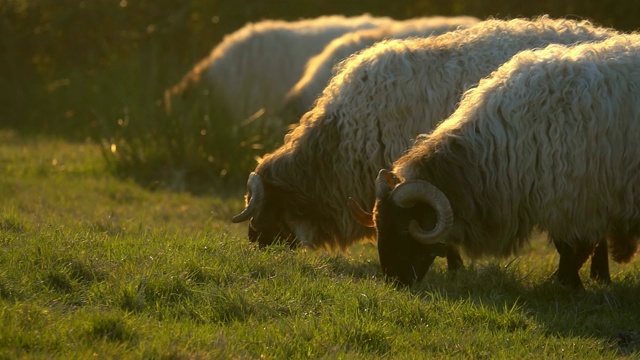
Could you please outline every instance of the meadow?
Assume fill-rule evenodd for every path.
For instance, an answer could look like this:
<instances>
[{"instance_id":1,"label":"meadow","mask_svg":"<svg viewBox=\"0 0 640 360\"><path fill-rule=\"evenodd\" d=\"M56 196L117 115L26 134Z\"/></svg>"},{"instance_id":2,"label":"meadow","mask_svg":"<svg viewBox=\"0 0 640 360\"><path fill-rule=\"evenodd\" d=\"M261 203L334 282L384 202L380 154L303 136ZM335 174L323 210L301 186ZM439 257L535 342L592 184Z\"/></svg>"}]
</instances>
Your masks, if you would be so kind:
<instances>
[{"instance_id":1,"label":"meadow","mask_svg":"<svg viewBox=\"0 0 640 360\"><path fill-rule=\"evenodd\" d=\"M413 358L434 357L481 358L635 358L640 350L638 295L640 272L637 262L624 266L612 265L613 284L605 287L587 279L585 292L570 291L549 279L559 259L544 239L538 239L518 258L471 264L458 274L449 274L442 260L423 282L410 288L396 288L382 280L374 245L362 243L343 255L275 247L261 251L247 241L243 228L230 225L228 219L242 207L240 194L210 193L195 195L184 192L148 190L131 181L116 177L106 171L98 143L25 137L8 131L0 132L0 160L3 176L0 180L0 358L161 358L165 359L246 358Z\"/></svg>"},{"instance_id":2,"label":"meadow","mask_svg":"<svg viewBox=\"0 0 640 360\"><path fill-rule=\"evenodd\" d=\"M226 3L193 1L162 1L154 7L146 2L10 1L1 3L0 97L3 117L0 123L0 283L0 358L67 359L108 358L136 359L327 358L331 359L502 358L632 359L640 357L640 263L611 264L613 284L603 285L588 279L588 265L581 272L586 291L576 291L563 287L550 277L557 267L558 255L542 234L516 257L469 262L464 270L449 274L443 260L438 261L424 280L410 288L396 287L383 280L374 244L359 244L345 253L296 250L276 246L261 250L247 240L245 226L231 224L230 218L242 209L246 173L269 144L261 148L232 143L239 138L229 136L228 124L216 122L203 91L168 116L162 105L162 93L237 23L211 14L227 14L240 11Z\"/></svg>"}]
</instances>

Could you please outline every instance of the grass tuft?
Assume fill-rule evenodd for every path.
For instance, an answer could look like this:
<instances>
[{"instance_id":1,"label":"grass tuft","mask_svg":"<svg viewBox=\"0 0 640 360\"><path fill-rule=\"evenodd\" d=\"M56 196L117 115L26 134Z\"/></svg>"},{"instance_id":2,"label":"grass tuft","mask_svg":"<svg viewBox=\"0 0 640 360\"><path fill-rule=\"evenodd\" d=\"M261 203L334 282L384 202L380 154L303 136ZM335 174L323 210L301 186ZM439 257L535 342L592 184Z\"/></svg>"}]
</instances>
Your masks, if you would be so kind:
<instances>
[{"instance_id":1,"label":"grass tuft","mask_svg":"<svg viewBox=\"0 0 640 360\"><path fill-rule=\"evenodd\" d=\"M6 280L6 276L4 272L0 272L0 299L2 300L9 301L13 301L17 300L17 292L10 283Z\"/></svg>"},{"instance_id":2,"label":"grass tuft","mask_svg":"<svg viewBox=\"0 0 640 360\"><path fill-rule=\"evenodd\" d=\"M120 309L126 312L134 312L141 313L145 308L145 304L144 295L139 289L139 287L131 288L133 287L128 287L123 289L119 301L118 301Z\"/></svg>"},{"instance_id":3,"label":"grass tuft","mask_svg":"<svg viewBox=\"0 0 640 360\"><path fill-rule=\"evenodd\" d=\"M103 339L112 342L118 342L122 343L126 342L135 344L139 338L137 334L123 317L111 314L113 315L96 316L96 318L91 320L90 326L87 332L88 336L93 339L99 340Z\"/></svg>"},{"instance_id":4,"label":"grass tuft","mask_svg":"<svg viewBox=\"0 0 640 360\"><path fill-rule=\"evenodd\" d=\"M76 285L72 278L69 275L67 271L61 270L50 270L45 276L44 283L48 286L54 290L59 291L63 293L72 293L76 289Z\"/></svg>"},{"instance_id":5,"label":"grass tuft","mask_svg":"<svg viewBox=\"0 0 640 360\"><path fill-rule=\"evenodd\" d=\"M21 233L25 231L25 225L15 216L11 214L7 214L9 215L0 218L0 231L5 231L13 233Z\"/></svg>"}]
</instances>

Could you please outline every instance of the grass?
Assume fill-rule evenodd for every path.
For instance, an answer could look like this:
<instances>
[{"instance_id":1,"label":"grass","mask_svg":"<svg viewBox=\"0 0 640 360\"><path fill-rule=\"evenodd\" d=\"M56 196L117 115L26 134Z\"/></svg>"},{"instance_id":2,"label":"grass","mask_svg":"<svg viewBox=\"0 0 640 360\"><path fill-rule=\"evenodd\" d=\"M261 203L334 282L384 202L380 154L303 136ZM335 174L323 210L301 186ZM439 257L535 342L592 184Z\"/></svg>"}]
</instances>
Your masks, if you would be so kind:
<instances>
[{"instance_id":1,"label":"grass","mask_svg":"<svg viewBox=\"0 0 640 360\"><path fill-rule=\"evenodd\" d=\"M624 266L613 265L613 285L605 286L586 280L586 292L572 292L547 279L556 267L557 257L544 240L533 241L531 250L512 260L478 262L455 275L447 273L441 261L423 282L410 289L396 288L382 280L374 245L360 244L344 255L307 251L291 251L280 246L261 251L248 242L243 229L227 220L242 207L241 194L191 193L146 189L132 181L113 176L106 168L98 145L91 142L76 143L53 139L24 137L13 132L1 132L0 141L0 238L0 358L262 358L421 358L425 357L496 358L631 358L640 355L637 296L640 278L637 261Z\"/></svg>"}]
</instances>

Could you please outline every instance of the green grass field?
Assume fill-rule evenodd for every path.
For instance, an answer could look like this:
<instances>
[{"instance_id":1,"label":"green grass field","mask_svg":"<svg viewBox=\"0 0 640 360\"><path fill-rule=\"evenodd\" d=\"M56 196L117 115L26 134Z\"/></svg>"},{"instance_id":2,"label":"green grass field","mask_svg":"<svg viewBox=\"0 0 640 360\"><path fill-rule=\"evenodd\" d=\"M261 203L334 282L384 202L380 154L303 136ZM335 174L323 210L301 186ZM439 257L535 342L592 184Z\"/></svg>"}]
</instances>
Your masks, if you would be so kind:
<instances>
[{"instance_id":1,"label":"green grass field","mask_svg":"<svg viewBox=\"0 0 640 360\"><path fill-rule=\"evenodd\" d=\"M19 1L0 1L0 281L0 359L299 359L534 358L600 359L640 357L640 261L612 266L613 285L603 286L588 279L588 266L581 272L587 290L576 293L549 279L557 267L558 255L542 236L516 258L473 262L456 274L447 273L444 261L438 261L422 283L410 288L396 288L383 281L374 244L359 244L343 254L272 247L262 251L248 241L245 226L231 224L230 219L242 209L245 178L263 149L240 145L229 126L210 113L208 98L198 91L167 116L162 103L163 91L174 83L225 34L251 19L291 10L290 19L298 16L287 2L233 1ZM405 2L406 11L428 9L428 1ZM328 5L310 0L308 15ZM338 2L355 13L363 11L349 2Z\"/></svg>"},{"instance_id":2,"label":"green grass field","mask_svg":"<svg viewBox=\"0 0 640 360\"><path fill-rule=\"evenodd\" d=\"M0 137L0 271L0 358L151 358L174 359L236 358L380 358L409 359L433 357L481 358L634 358L640 355L640 339L638 295L640 272L637 262L623 266L613 265L613 284L605 287L587 280L585 292L573 292L549 280L558 260L552 248L541 238L518 258L472 264L456 275L448 274L440 261L424 282L409 289L396 289L382 280L374 245L362 244L345 254L288 250L276 247L261 251L247 241L244 228L230 224L229 218L242 207L240 194L207 193L196 196L184 192L152 191L106 172L99 146L90 142L78 143L47 138L27 138L11 132L1 132Z\"/></svg>"}]
</instances>

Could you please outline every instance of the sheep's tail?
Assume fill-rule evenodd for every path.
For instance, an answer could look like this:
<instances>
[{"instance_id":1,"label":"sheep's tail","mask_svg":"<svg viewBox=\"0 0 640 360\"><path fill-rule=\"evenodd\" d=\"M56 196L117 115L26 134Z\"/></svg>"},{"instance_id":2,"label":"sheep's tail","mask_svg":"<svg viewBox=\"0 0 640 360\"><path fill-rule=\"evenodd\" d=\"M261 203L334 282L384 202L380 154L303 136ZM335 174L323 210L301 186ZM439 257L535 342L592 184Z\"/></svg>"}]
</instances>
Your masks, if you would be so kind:
<instances>
[{"instance_id":1,"label":"sheep's tail","mask_svg":"<svg viewBox=\"0 0 640 360\"><path fill-rule=\"evenodd\" d=\"M205 58L194 66L188 73L184 75L180 81L171 87L165 90L164 95L164 105L166 114L171 114L172 110L172 101L177 97L184 97L185 93L197 83L201 80L202 74L210 65L211 61L209 58Z\"/></svg>"}]
</instances>

